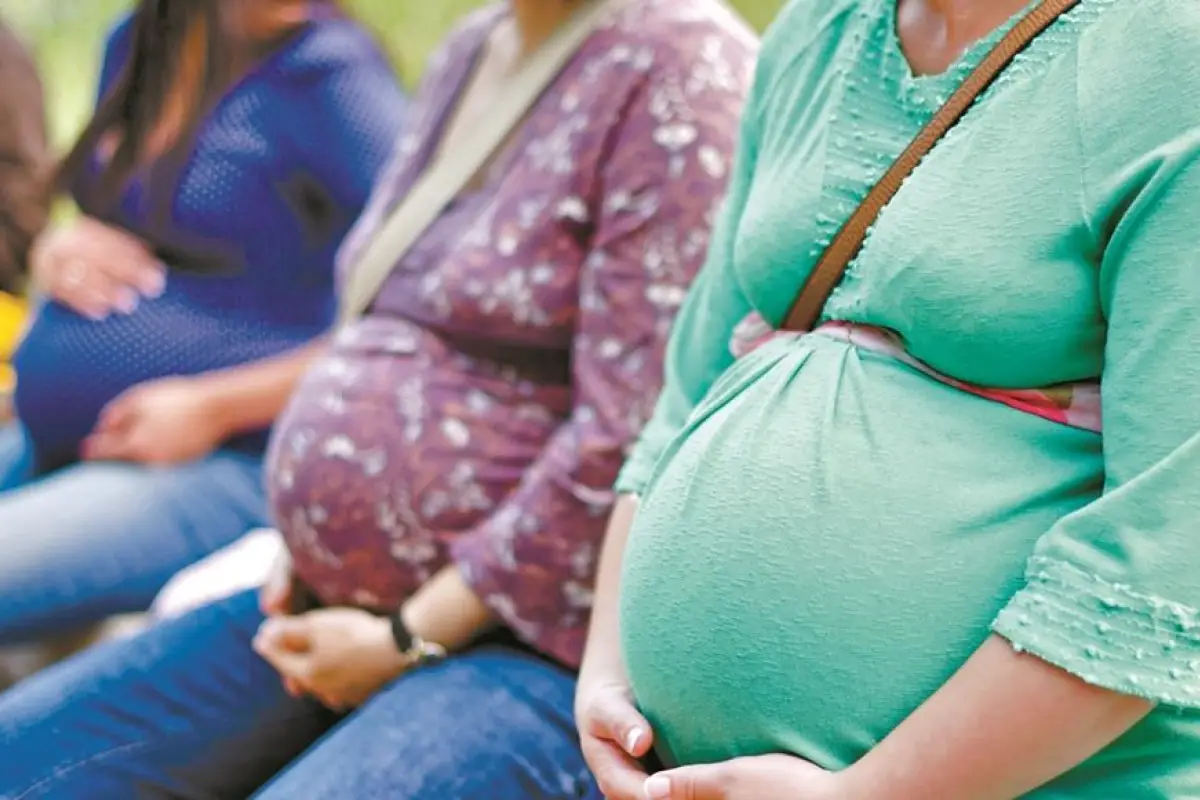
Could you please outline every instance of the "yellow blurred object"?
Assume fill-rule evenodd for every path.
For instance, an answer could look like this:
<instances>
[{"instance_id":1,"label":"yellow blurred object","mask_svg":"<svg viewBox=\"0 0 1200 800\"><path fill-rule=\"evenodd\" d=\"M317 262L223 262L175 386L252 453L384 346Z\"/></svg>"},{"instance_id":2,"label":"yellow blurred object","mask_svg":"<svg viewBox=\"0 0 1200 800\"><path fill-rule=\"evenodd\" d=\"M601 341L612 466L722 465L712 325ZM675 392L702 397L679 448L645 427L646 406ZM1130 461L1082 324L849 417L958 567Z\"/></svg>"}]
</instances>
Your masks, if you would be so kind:
<instances>
[{"instance_id":1,"label":"yellow blurred object","mask_svg":"<svg viewBox=\"0 0 1200 800\"><path fill-rule=\"evenodd\" d=\"M27 311L24 301L0 291L0 398L12 391L15 381L15 375L9 362L11 356L24 329Z\"/></svg>"}]
</instances>

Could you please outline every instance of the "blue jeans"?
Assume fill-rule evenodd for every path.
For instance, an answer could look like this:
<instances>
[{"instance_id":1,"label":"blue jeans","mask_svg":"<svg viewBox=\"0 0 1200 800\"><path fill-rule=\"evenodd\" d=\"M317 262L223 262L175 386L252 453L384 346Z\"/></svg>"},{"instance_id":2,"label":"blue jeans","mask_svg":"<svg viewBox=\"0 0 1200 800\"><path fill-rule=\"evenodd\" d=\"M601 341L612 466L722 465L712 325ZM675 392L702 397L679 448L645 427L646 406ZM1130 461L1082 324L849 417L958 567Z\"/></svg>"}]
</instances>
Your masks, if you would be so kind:
<instances>
[{"instance_id":1,"label":"blue jeans","mask_svg":"<svg viewBox=\"0 0 1200 800\"><path fill-rule=\"evenodd\" d=\"M117 613L144 611L167 580L181 569L237 539L248 530L265 524L266 514L260 458L223 451L198 462L171 468L150 468L132 464L87 463L70 466L43 476L34 476L31 450L19 425L0 428L0 644L12 644L84 626Z\"/></svg>"},{"instance_id":2,"label":"blue jeans","mask_svg":"<svg viewBox=\"0 0 1200 800\"><path fill-rule=\"evenodd\" d=\"M0 799L5 800L128 800L132 798L240 799L254 794L260 800L373 800L556 800L601 798L582 760L572 718L574 678L561 668L511 645L487 644L391 683L359 710L342 719L311 700L288 697L273 669L253 652L250 642L262 619L254 592L246 592L165 622L129 640L105 643L32 677L0 697Z\"/></svg>"}]
</instances>

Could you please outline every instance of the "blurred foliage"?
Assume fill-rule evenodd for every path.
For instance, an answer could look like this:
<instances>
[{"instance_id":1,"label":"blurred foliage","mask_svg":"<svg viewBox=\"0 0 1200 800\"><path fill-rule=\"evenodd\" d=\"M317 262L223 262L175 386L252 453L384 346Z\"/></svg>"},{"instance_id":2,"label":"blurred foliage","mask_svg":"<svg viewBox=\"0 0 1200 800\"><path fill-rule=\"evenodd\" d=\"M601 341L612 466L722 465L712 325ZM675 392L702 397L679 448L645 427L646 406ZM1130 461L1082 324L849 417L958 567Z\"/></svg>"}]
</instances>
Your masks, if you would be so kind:
<instances>
[{"instance_id":1,"label":"blurred foliage","mask_svg":"<svg viewBox=\"0 0 1200 800\"><path fill-rule=\"evenodd\" d=\"M105 32L122 11L132 6L132 0L0 0L0 14L16 26L34 46L41 66L49 100L52 127L56 141L63 145L74 135L92 104L96 71ZM373 28L387 45L401 74L410 86L419 77L423 63L442 36L464 12L483 4L482 0L345 0L350 8ZM760 28L767 25L784 0L729 0L749 22Z\"/></svg>"}]
</instances>

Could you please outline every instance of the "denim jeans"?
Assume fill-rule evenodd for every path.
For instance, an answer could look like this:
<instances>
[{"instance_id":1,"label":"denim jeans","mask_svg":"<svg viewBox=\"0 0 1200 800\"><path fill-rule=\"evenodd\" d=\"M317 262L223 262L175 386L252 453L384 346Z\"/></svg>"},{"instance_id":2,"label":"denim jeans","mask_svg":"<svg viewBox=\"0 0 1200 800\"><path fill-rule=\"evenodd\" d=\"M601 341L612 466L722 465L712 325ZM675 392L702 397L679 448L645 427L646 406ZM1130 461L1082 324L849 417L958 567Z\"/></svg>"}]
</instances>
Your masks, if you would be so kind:
<instances>
[{"instance_id":1,"label":"denim jeans","mask_svg":"<svg viewBox=\"0 0 1200 800\"><path fill-rule=\"evenodd\" d=\"M245 592L160 624L131 639L106 643L36 675L0 697L0 797L4 800L125 800L147 798L302 800L533 800L600 799L580 754L572 717L574 676L551 663L510 644L486 644L393 682L357 711L341 719L312 700L287 696L275 671L252 651L250 641L262 619L254 592Z\"/></svg>"},{"instance_id":2,"label":"denim jeans","mask_svg":"<svg viewBox=\"0 0 1200 800\"><path fill-rule=\"evenodd\" d=\"M174 573L265 523L266 512L261 477L261 458L223 451L195 463L165 469L113 463L79 463L40 477L34 475L30 448L19 425L0 427L0 644L13 644L84 626L114 614L146 610L159 590Z\"/></svg>"}]
</instances>

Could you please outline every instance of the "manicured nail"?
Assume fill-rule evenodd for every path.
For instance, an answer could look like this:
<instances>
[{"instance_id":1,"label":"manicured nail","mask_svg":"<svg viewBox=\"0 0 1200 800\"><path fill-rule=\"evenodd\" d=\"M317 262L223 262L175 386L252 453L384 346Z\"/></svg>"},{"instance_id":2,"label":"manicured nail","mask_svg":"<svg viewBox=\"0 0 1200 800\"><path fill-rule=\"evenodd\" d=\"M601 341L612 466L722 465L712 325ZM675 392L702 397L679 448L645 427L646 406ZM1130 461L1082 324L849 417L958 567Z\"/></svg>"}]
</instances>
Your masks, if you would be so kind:
<instances>
[{"instance_id":1,"label":"manicured nail","mask_svg":"<svg viewBox=\"0 0 1200 800\"><path fill-rule=\"evenodd\" d=\"M626 752L633 756L642 739L642 731L638 728L633 728L627 735L625 745Z\"/></svg>"},{"instance_id":2,"label":"manicured nail","mask_svg":"<svg viewBox=\"0 0 1200 800\"><path fill-rule=\"evenodd\" d=\"M139 298L136 292L129 290L123 290L119 292L114 305L119 312L126 315L131 314L135 311L139 303Z\"/></svg>"},{"instance_id":3,"label":"manicured nail","mask_svg":"<svg viewBox=\"0 0 1200 800\"><path fill-rule=\"evenodd\" d=\"M670 781L666 776L660 775L656 775L647 779L644 784L644 790L651 800L668 800L671 796L671 788Z\"/></svg>"},{"instance_id":4,"label":"manicured nail","mask_svg":"<svg viewBox=\"0 0 1200 800\"><path fill-rule=\"evenodd\" d=\"M152 298L156 298L162 295L165 290L166 278L165 273L159 271L155 271L147 274L146 278L142 282L142 287L145 294Z\"/></svg>"},{"instance_id":5,"label":"manicured nail","mask_svg":"<svg viewBox=\"0 0 1200 800\"><path fill-rule=\"evenodd\" d=\"M256 633L254 640L258 645L265 647L270 647L274 645L278 635L277 626L273 624L269 618L261 625Z\"/></svg>"}]
</instances>

